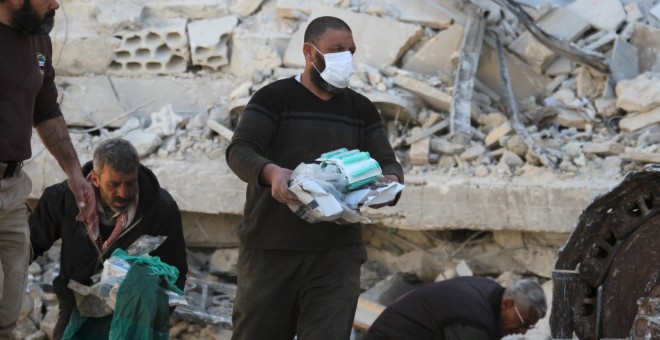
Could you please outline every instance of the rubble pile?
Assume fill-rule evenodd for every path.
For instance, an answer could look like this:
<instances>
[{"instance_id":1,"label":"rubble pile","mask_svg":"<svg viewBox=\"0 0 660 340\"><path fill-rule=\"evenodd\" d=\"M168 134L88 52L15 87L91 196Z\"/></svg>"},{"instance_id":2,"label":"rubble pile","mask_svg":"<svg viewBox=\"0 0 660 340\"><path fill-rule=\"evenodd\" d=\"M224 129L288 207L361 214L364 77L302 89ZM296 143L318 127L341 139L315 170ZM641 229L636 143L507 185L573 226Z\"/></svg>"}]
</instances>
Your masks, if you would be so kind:
<instances>
[{"instance_id":1,"label":"rubble pile","mask_svg":"<svg viewBox=\"0 0 660 340\"><path fill-rule=\"evenodd\" d=\"M459 276L477 275L490 277L505 286L523 277L535 278L542 285L551 305L552 282L550 278L553 262L551 257L541 245L549 249L558 245L563 239L533 235L493 234L485 232L449 231L419 232L407 231L389 232L377 227L366 227L365 236L369 259L361 268L361 300L382 306L388 305L407 292L425 283L443 280ZM231 337L231 314L236 292L236 262L239 249L233 248L216 249L202 248L192 248L187 252L189 271L185 289L185 297L189 306L178 306L170 318L170 338L183 340L194 339L223 340ZM14 334L17 339L50 339L59 313L57 299L52 290L52 282L59 272L60 242L30 265L27 291L29 296L24 303L21 319ZM536 329L528 334L528 338L533 339L550 336L548 322L546 318L539 322ZM351 339L360 340L362 335L357 327ZM529 249L523 247L524 242L529 244Z\"/></svg>"},{"instance_id":2,"label":"rubble pile","mask_svg":"<svg viewBox=\"0 0 660 340\"><path fill-rule=\"evenodd\" d=\"M648 2L600 1L525 1L518 2L542 31L599 60L606 60L609 73L598 72L587 64L561 55L535 38L519 17L503 6L508 0L476 1L472 4L416 1L405 6L394 1L325 1L321 7L313 1L241 1L251 4L242 16L229 9L215 9L218 17L208 18L214 13L189 13L195 5L181 6L182 15L191 15L188 20L150 15L176 9L173 3L133 5L133 14L124 13L96 31L112 30L121 40L105 51L111 60L104 69L111 77L94 77L95 68L84 69L65 57L76 47L77 35L58 47L62 31L55 33L55 46L60 48L59 72L66 75L86 74L85 78L60 77L63 108L71 125L95 128L100 137L121 135L137 144L143 157L182 157L186 154L221 152L246 102L256 90L275 79L299 73L304 63L300 49L303 30L308 20L319 15L336 15L345 19L353 28L358 50L356 56L357 70L349 86L370 98L381 110L391 141L408 172L465 173L479 177L520 175L544 166L539 151L563 174L587 173L612 177L658 160L660 103L655 98L660 90L653 49L660 41L655 8ZM486 28L475 78L461 80L454 76L462 58L466 16L472 9L479 11ZM175 91L173 85L141 79L126 78L173 75L183 84L200 81L199 88L211 82L234 84L228 91L215 91L184 99L181 94L141 101L141 106L127 112L119 108L149 96L143 92L185 92L185 85ZM513 93L522 116L521 123L532 139L521 136L506 101L493 44L498 38L505 46L504 56L510 70ZM457 90L474 81L467 110L471 126L468 140L456 138L451 116L458 114ZM115 94L104 103L83 97L110 86ZM69 15L68 25L91 25L85 17ZM92 148L98 138L78 138L78 148ZM391 32L386 39L376 36L379 31ZM448 17L442 10L450 9L454 12ZM83 6L73 0L68 6ZM589 9L599 8L598 16ZM93 0L85 6L98 6Z\"/></svg>"},{"instance_id":3,"label":"rubble pile","mask_svg":"<svg viewBox=\"0 0 660 340\"><path fill-rule=\"evenodd\" d=\"M223 154L246 103L257 90L277 79L301 74L304 63L301 49L306 22L323 14L341 17L352 27L357 49L350 87L368 97L380 110L391 143L406 172L408 191L396 207L368 217L380 224L364 228L370 260L362 270L364 297L382 304L417 283L473 274L494 277L505 285L521 275L532 275L544 284L548 296L555 256L586 202L605 189L626 172L660 160L660 65L656 58L660 45L660 2L656 0L322 0L114 0L67 0L57 15L53 41L59 100L81 160L89 160L95 145L102 139L120 136L129 140L183 209L186 239L237 246L233 233L220 233L209 225L234 223L241 213L244 188L226 166ZM235 277L236 248L218 250L210 259L195 253L190 277L195 278L186 291L190 303L199 310L173 316L171 335L182 339L225 339L229 297L220 278ZM55 253L30 268L36 285L29 285L35 309L19 328L26 339L42 339L52 331L56 300L47 290L57 270ZM38 198L45 185L61 180L53 164L38 163L41 152L35 151L34 162L25 166L35 183L31 198ZM470 178L461 183L452 176ZM550 333L545 326L537 335Z\"/></svg>"}]
</instances>

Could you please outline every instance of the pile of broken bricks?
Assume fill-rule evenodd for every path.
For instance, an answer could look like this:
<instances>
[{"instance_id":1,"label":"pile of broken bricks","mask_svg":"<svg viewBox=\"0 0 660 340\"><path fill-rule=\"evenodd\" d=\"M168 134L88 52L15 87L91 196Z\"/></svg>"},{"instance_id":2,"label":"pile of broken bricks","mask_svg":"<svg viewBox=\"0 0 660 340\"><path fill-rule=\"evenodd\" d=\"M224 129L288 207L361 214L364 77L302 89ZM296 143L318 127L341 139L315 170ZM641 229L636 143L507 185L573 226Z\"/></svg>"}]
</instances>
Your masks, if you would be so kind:
<instances>
[{"instance_id":1,"label":"pile of broken bricks","mask_svg":"<svg viewBox=\"0 0 660 340\"><path fill-rule=\"evenodd\" d=\"M230 93L223 108L214 108L207 114L184 120L169 113L176 129L166 136L143 133L133 119L113 134L125 131L132 142L145 146L142 155L155 154L163 158L187 153L208 153L223 147L232 135L232 129L251 95L262 86L280 77L298 74L304 63L299 49L306 21L321 15L336 15L351 24L360 50L356 56L356 71L349 86L370 98L384 116L390 141L408 172L462 172L477 176L497 175L501 176L518 175L544 168L567 174L584 173L618 178L624 171L640 169L644 164L660 162L660 95L660 65L656 65L655 50L660 48L660 6L648 1L637 2L613 0L542 1L480 0L464 3L447 0L435 2L434 10L442 9L446 19L423 20L418 12L415 20L407 18L402 10L389 11L396 1L359 1L354 5L342 0L333 7L313 7L310 1L279 1L276 9L281 21L299 21L299 29L292 35L280 66L259 72ZM382 41L374 41L374 32L393 24L398 25L387 38L392 52L378 49ZM424 11L427 1L416 1L410 8ZM130 71L130 65L122 63L124 72ZM206 133L198 134L201 127Z\"/></svg>"},{"instance_id":2,"label":"pile of broken bricks","mask_svg":"<svg viewBox=\"0 0 660 340\"><path fill-rule=\"evenodd\" d=\"M243 0L225 9L198 2L183 6L170 2L148 2L141 4L131 2L124 12L101 13L103 18L71 18L72 32L80 25L107 33L119 42L98 45L102 58L86 58L85 64L68 55L81 52L79 45L97 38L71 33L68 43L58 50L64 29L55 30L53 40L61 58L57 73L81 77L58 77L63 110L70 125L100 132L100 137L85 135L74 138L78 148L87 149L109 134L104 127L140 145L141 156L154 155L163 158L200 154L220 157L239 115L254 91L275 80L300 73L305 62L300 49L304 30L310 20L323 14L342 17L352 28L357 45L356 70L349 86L371 99L382 112L391 142L407 171L465 173L477 176L508 176L548 169L565 174L583 173L616 177L647 164L660 162L660 108L656 53L660 46L660 6L653 0L515 0L412 0L404 3L392 0L323 1L322 5L310 0ZM70 10L98 6L97 2L72 2ZM106 99L96 99L105 91L111 91ZM79 15L95 12L88 8ZM86 63L96 63L85 70Z\"/></svg>"}]
</instances>

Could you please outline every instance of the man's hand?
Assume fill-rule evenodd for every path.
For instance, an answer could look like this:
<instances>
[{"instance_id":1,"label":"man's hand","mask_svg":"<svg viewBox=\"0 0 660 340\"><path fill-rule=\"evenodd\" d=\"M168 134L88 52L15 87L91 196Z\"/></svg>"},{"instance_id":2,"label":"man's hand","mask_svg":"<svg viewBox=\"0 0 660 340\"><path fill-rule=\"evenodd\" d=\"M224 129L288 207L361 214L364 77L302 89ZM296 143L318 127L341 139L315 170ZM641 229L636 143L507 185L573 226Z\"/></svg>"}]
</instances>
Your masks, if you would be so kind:
<instances>
[{"instance_id":1,"label":"man's hand","mask_svg":"<svg viewBox=\"0 0 660 340\"><path fill-rule=\"evenodd\" d=\"M382 177L378 178L378 181L384 183L388 183L395 182L399 183L399 178L395 175L383 175ZM370 205L369 208L376 209L382 208L383 207L388 206L394 202L394 200L391 201L374 205Z\"/></svg>"},{"instance_id":2,"label":"man's hand","mask_svg":"<svg viewBox=\"0 0 660 340\"><path fill-rule=\"evenodd\" d=\"M66 124L62 116L59 116L42 122L35 127L42 141L46 147L55 158L60 166L67 175L67 181L70 189L74 195L79 209L79 213L76 217L76 220L89 223L92 215L96 209L96 200L93 188L85 179L82 174L76 151L71 143Z\"/></svg>"},{"instance_id":3,"label":"man's hand","mask_svg":"<svg viewBox=\"0 0 660 340\"><path fill-rule=\"evenodd\" d=\"M288 182L291 177L292 170L280 167L272 163L268 163L263 169L260 176L262 183L271 186L271 191L272 197L280 203L289 204L302 204L292 192L288 189L289 185Z\"/></svg>"},{"instance_id":4,"label":"man's hand","mask_svg":"<svg viewBox=\"0 0 660 340\"><path fill-rule=\"evenodd\" d=\"M70 189L74 195L79 211L78 215L75 217L76 221L83 221L88 224L92 223L91 219L97 208L97 202L95 196L94 190L81 174L77 174L68 178L67 182Z\"/></svg>"}]
</instances>

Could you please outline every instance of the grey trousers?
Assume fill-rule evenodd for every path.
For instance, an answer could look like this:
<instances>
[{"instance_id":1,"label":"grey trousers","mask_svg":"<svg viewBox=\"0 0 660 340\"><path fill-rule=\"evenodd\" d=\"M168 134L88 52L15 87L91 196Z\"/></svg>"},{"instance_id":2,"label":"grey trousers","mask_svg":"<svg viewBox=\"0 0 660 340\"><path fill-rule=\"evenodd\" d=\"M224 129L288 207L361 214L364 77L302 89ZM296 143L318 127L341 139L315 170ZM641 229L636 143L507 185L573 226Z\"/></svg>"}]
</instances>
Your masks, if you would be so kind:
<instances>
[{"instance_id":1,"label":"grey trousers","mask_svg":"<svg viewBox=\"0 0 660 340\"><path fill-rule=\"evenodd\" d=\"M360 290L360 267L366 260L366 251L363 245L351 245L326 251L310 252L240 248L238 262L238 286L233 315L233 340L292 340L296 335L298 340L341 340L350 338L351 331Z\"/></svg>"},{"instance_id":2,"label":"grey trousers","mask_svg":"<svg viewBox=\"0 0 660 340\"><path fill-rule=\"evenodd\" d=\"M2 273L0 304L0 339L8 339L18 319L21 305L24 294L27 277L27 268L29 264L31 253L28 222L28 212L26 204L26 200L31 190L31 180L22 170L19 175L15 177L0 179L0 265Z\"/></svg>"}]
</instances>

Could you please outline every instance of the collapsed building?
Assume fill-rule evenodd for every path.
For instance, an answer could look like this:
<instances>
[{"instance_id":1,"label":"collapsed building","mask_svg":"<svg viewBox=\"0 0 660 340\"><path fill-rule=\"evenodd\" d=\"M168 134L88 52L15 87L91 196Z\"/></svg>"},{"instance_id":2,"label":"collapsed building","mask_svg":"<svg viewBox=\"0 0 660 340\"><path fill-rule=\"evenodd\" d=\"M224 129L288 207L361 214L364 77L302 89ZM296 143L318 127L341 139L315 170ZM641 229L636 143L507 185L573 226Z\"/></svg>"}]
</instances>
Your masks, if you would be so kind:
<instances>
[{"instance_id":1,"label":"collapsed building","mask_svg":"<svg viewBox=\"0 0 660 340\"><path fill-rule=\"evenodd\" d=\"M245 185L228 169L223 154L242 111L253 92L274 80L303 72L302 35L308 21L323 14L341 17L351 26L358 49L355 58L357 68L349 86L375 102L386 125L390 141L406 172L406 189L397 207L362 211L373 223L363 228L370 259L363 268L364 307L372 303L383 307L417 284L462 275L486 275L506 285L522 275L536 277L551 298L552 274L559 248L566 242L583 209L622 180L624 174L660 161L660 65L656 57L660 44L660 6L653 0L477 0L470 2L455 0L187 0L111 1L65 0L58 14L52 35L60 103L82 163L90 159L93 148L101 139L116 135L131 141L182 210L186 241L191 250L190 303L205 309L174 321L171 335L183 338L223 338L229 328L231 287L222 280L234 278L238 241L234 231L242 213ZM24 165L34 182L30 198L37 200L46 187L64 179L55 162L34 137L32 159ZM45 293L39 302L50 308L35 309L21 331L35 338L49 334L48 318L54 314L52 297ZM31 274L46 284L56 270L56 250L49 261L38 261ZM548 316L529 337L549 337ZM370 313L368 308L359 310L358 317ZM32 284L36 296L41 290Z\"/></svg>"}]
</instances>

